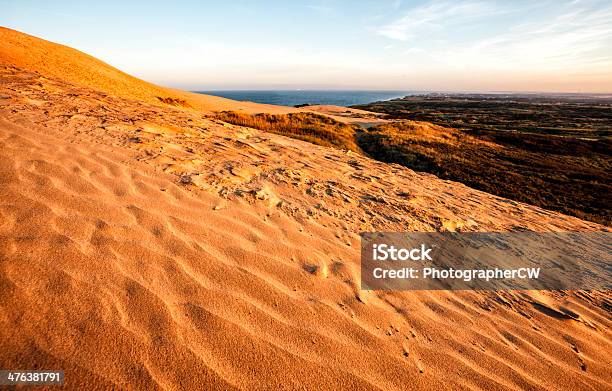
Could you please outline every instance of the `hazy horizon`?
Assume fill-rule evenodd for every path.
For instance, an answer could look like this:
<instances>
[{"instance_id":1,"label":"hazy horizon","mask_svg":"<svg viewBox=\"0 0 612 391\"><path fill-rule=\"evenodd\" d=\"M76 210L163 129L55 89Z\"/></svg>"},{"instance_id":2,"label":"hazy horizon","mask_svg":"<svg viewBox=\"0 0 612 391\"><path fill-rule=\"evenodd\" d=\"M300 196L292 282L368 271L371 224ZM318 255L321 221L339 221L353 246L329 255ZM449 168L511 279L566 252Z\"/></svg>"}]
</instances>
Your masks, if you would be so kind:
<instances>
[{"instance_id":1,"label":"hazy horizon","mask_svg":"<svg viewBox=\"0 0 612 391\"><path fill-rule=\"evenodd\" d=\"M193 91L264 90L395 91L500 93L612 93L612 3L604 1L578 1L507 2L470 0L456 1L411 1L389 0L356 2L340 1L250 2L246 1L165 3L161 2L110 2L87 4L71 1L44 2L40 1L0 2L2 6L1 25L81 50L137 77L159 84Z\"/></svg>"},{"instance_id":2,"label":"hazy horizon","mask_svg":"<svg viewBox=\"0 0 612 391\"><path fill-rule=\"evenodd\" d=\"M612 91L598 92L583 92L561 91L540 91L534 90L530 91L524 90L414 90L392 89L379 89L339 88L284 88L226 88L204 89L188 89L188 91L200 93L216 91L267 91L271 92L276 91L313 91L336 92L385 92L390 93L395 92L402 93L425 94L431 93L434 94L488 94L513 94L517 95L524 94L563 95L612 95Z\"/></svg>"}]
</instances>

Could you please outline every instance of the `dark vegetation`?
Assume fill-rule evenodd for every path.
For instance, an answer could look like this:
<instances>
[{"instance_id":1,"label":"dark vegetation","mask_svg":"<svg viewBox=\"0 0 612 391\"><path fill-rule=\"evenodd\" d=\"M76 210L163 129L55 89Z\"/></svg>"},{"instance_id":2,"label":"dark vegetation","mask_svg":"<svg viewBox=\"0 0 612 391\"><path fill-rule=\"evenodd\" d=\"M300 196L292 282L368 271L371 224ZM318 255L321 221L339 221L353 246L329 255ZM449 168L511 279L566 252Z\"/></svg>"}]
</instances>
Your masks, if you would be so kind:
<instances>
[{"instance_id":1,"label":"dark vegetation","mask_svg":"<svg viewBox=\"0 0 612 391\"><path fill-rule=\"evenodd\" d=\"M612 186L610 150L610 141L604 141L609 151L604 151L603 146L595 147L592 141L545 137L516 133L499 137L486 135L477 137L468 135L461 131L437 126L425 126L409 121L405 121L379 126L358 134L358 142L365 153L378 160L396 163L418 170L432 173L442 178L461 182L471 187L507 198L531 204L607 225L611 225Z\"/></svg>"},{"instance_id":2,"label":"dark vegetation","mask_svg":"<svg viewBox=\"0 0 612 391\"><path fill-rule=\"evenodd\" d=\"M464 183L469 186L510 199L528 203L610 226L612 221L612 99L603 97L586 97L578 95L558 96L525 96L469 95L456 96L428 95L357 106L361 109L387 113L391 118L421 120L445 126L425 128L409 121L383 125L359 134L358 143L363 150L375 159L398 163L415 169L432 173L440 177Z\"/></svg>"},{"instance_id":3,"label":"dark vegetation","mask_svg":"<svg viewBox=\"0 0 612 391\"><path fill-rule=\"evenodd\" d=\"M389 119L406 119L424 121L477 134L488 131L514 131L547 135L571 136L600 138L612 136L612 95L583 95L575 94L553 95L535 95L467 94L429 94L355 106L355 108L387 114Z\"/></svg>"},{"instance_id":4,"label":"dark vegetation","mask_svg":"<svg viewBox=\"0 0 612 391\"><path fill-rule=\"evenodd\" d=\"M320 145L346 149L366 154L375 159L391 163L397 163L416 170L432 173L442 178L461 182L471 187L510 199L535 205L606 225L612 227L612 100L604 98L586 98L581 96L551 97L467 95L463 96L428 95L357 106L361 109L385 113L396 121L364 130L321 115L306 113L279 115L262 114L250 115L231 112L218 113L216 117L222 121L284 135ZM429 121L441 126L411 120Z\"/></svg>"},{"instance_id":5,"label":"dark vegetation","mask_svg":"<svg viewBox=\"0 0 612 391\"><path fill-rule=\"evenodd\" d=\"M282 115L267 114L263 113L251 115L228 111L224 111L216 114L215 118L231 124L253 128L298 139L319 145L339 148L361 153L361 150L357 144L354 135L355 131L355 127L335 120L329 117L321 115L309 113L293 113Z\"/></svg>"}]
</instances>

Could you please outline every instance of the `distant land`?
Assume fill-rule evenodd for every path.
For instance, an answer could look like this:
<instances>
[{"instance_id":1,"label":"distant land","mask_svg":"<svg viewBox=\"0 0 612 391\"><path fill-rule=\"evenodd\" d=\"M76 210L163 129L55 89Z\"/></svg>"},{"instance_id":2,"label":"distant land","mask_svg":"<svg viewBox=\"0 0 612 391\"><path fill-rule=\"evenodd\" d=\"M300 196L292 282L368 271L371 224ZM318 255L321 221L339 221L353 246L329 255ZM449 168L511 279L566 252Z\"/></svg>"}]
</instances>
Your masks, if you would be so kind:
<instances>
[{"instance_id":1,"label":"distant land","mask_svg":"<svg viewBox=\"0 0 612 391\"><path fill-rule=\"evenodd\" d=\"M415 94L398 99L375 102L365 105L354 105L358 108L386 114L388 119L406 119L431 122L439 125L472 131L493 130L519 131L542 134L555 134L561 136L572 135L582 137L603 137L612 135L612 94L573 94L569 93L549 94L523 93L428 93L426 94Z\"/></svg>"}]
</instances>

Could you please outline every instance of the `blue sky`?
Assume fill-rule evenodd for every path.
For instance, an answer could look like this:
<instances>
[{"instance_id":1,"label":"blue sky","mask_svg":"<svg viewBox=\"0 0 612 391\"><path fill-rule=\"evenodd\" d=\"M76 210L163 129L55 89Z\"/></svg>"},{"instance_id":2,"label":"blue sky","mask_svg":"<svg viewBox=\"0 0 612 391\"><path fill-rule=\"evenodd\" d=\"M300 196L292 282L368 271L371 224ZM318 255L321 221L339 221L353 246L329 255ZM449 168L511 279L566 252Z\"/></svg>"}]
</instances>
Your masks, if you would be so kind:
<instances>
[{"instance_id":1,"label":"blue sky","mask_svg":"<svg viewBox=\"0 0 612 391\"><path fill-rule=\"evenodd\" d=\"M62 1L0 1L0 24L87 52L127 72L155 83L187 89L256 89L261 88L443 90L448 91L529 91L612 92L612 1L497 1L458 0L403 1L399 0L331 1L183 1L108 1L102 2Z\"/></svg>"}]
</instances>

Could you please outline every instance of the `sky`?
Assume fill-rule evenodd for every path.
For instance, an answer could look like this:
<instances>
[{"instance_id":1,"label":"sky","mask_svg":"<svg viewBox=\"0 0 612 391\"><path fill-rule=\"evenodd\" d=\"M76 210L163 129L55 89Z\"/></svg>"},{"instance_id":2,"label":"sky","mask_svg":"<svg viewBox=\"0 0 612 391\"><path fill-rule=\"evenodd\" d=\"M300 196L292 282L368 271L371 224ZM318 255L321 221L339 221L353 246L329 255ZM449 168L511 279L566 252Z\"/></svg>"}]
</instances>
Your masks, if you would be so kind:
<instances>
[{"instance_id":1,"label":"sky","mask_svg":"<svg viewBox=\"0 0 612 391\"><path fill-rule=\"evenodd\" d=\"M612 1L564 0L520 1L438 0L414 1L401 0L307 1L123 1L108 0L103 2L0 0L0 25L79 49L137 77L162 85L192 90L237 89L343 89L457 91L612 92Z\"/></svg>"}]
</instances>

